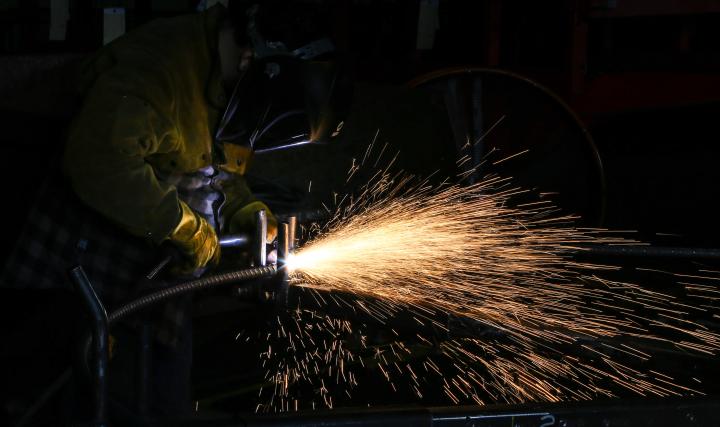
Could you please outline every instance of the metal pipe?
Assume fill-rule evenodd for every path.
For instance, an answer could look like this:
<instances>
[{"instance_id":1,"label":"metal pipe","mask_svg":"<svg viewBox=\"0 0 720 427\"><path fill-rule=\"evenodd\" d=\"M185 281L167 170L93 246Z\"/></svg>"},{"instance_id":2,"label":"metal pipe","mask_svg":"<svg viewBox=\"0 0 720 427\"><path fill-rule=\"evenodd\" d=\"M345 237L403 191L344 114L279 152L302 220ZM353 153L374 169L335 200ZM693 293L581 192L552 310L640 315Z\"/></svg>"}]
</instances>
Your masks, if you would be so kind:
<instances>
[{"instance_id":1,"label":"metal pipe","mask_svg":"<svg viewBox=\"0 0 720 427\"><path fill-rule=\"evenodd\" d=\"M108 339L109 320L105 309L81 266L76 266L70 270L70 276L87 309L92 318L93 365L91 370L93 407L93 423L97 426L106 426L107 392Z\"/></svg>"},{"instance_id":2,"label":"metal pipe","mask_svg":"<svg viewBox=\"0 0 720 427\"><path fill-rule=\"evenodd\" d=\"M285 265L285 261L290 252L290 228L288 223L283 222L279 224L278 229L278 267Z\"/></svg>"},{"instance_id":3,"label":"metal pipe","mask_svg":"<svg viewBox=\"0 0 720 427\"><path fill-rule=\"evenodd\" d=\"M297 241L296 242L297 236L297 216L290 216L288 218L289 234L288 239L289 253L293 252L296 247Z\"/></svg>"},{"instance_id":4,"label":"metal pipe","mask_svg":"<svg viewBox=\"0 0 720 427\"><path fill-rule=\"evenodd\" d=\"M678 247L667 247L644 245L580 245L576 250L576 254L581 255L613 256L634 257L660 258L691 259L720 259L720 249L706 248Z\"/></svg>"},{"instance_id":5,"label":"metal pipe","mask_svg":"<svg viewBox=\"0 0 720 427\"><path fill-rule=\"evenodd\" d=\"M280 223L278 231L278 256L277 265L278 283L275 295L275 301L277 306L286 307L288 304L288 299L289 277L286 265L287 258L290 254L290 228L288 223Z\"/></svg>"},{"instance_id":6,"label":"metal pipe","mask_svg":"<svg viewBox=\"0 0 720 427\"><path fill-rule=\"evenodd\" d=\"M267 216L265 210L262 209L255 213L256 225L255 245L254 251L256 266L262 267L267 265L267 252L266 248L267 242Z\"/></svg>"}]
</instances>

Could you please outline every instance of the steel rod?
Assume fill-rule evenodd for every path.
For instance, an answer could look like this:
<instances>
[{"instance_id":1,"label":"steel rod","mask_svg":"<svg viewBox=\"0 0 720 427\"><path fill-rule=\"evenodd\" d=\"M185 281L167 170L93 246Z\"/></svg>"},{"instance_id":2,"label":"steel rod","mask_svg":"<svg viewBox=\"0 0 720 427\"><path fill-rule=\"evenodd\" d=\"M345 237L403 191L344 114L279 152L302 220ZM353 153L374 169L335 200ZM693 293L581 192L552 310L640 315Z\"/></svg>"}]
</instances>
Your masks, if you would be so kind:
<instances>
[{"instance_id":1,"label":"steel rod","mask_svg":"<svg viewBox=\"0 0 720 427\"><path fill-rule=\"evenodd\" d=\"M264 209L262 209L255 213L256 224L255 247L254 249L256 265L261 267L267 265L267 252L266 248L267 242L267 215Z\"/></svg>"},{"instance_id":2,"label":"steel rod","mask_svg":"<svg viewBox=\"0 0 720 427\"><path fill-rule=\"evenodd\" d=\"M277 262L278 278L278 286L275 295L275 300L277 305L284 308L288 305L289 289L289 279L286 264L286 260L290 253L290 228L288 223L279 223L278 238L278 258Z\"/></svg>"},{"instance_id":3,"label":"steel rod","mask_svg":"<svg viewBox=\"0 0 720 427\"><path fill-rule=\"evenodd\" d=\"M81 266L76 266L70 270L70 276L92 318L92 337L93 351L91 375L92 381L93 415L93 423L97 426L106 426L107 396L108 337L109 320L105 309Z\"/></svg>"},{"instance_id":4,"label":"steel rod","mask_svg":"<svg viewBox=\"0 0 720 427\"><path fill-rule=\"evenodd\" d=\"M708 248L680 247L674 247L643 245L580 245L576 250L576 254L584 254L602 256L617 256L636 257L659 258L694 259L720 259L720 249Z\"/></svg>"}]
</instances>

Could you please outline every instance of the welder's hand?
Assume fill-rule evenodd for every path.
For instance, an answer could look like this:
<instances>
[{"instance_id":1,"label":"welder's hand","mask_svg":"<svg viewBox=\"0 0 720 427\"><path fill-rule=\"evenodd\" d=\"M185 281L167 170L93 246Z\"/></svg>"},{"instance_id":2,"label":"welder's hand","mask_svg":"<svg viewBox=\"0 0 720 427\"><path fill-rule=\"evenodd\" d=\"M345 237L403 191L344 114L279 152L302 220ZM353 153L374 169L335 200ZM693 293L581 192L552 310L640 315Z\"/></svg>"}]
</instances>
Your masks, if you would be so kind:
<instances>
[{"instance_id":1,"label":"welder's hand","mask_svg":"<svg viewBox=\"0 0 720 427\"><path fill-rule=\"evenodd\" d=\"M259 201L255 201L246 205L237 211L231 216L229 224L229 231L231 234L242 233L252 233L256 226L255 213L261 210L265 210L267 221L267 242L269 243L275 240L277 236L277 220L266 205Z\"/></svg>"},{"instance_id":2,"label":"welder's hand","mask_svg":"<svg viewBox=\"0 0 720 427\"><path fill-rule=\"evenodd\" d=\"M181 252L186 257L186 262L180 267L179 272L187 274L209 265L217 265L220 258L220 248L217 236L214 229L207 221L181 201L180 205L182 212L180 221L171 235L169 239Z\"/></svg>"}]
</instances>

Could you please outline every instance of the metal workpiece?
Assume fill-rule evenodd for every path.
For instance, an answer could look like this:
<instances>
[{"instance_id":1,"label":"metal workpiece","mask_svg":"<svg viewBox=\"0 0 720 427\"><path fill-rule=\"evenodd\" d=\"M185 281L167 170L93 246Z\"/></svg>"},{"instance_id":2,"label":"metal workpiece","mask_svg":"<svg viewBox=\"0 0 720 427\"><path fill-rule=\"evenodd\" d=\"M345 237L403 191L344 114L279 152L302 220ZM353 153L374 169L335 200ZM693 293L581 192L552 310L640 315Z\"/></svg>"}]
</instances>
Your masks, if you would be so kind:
<instances>
[{"instance_id":1,"label":"metal workpiece","mask_svg":"<svg viewBox=\"0 0 720 427\"><path fill-rule=\"evenodd\" d=\"M289 276L286 263L287 259L290 254L290 227L288 223L280 223L278 230L277 269L277 286L275 290L275 301L277 306L286 307L288 304L288 300Z\"/></svg>"},{"instance_id":2,"label":"metal workpiece","mask_svg":"<svg viewBox=\"0 0 720 427\"><path fill-rule=\"evenodd\" d=\"M262 209L255 213L256 225L256 232L254 241L255 245L254 249L255 265L261 267L267 265L267 251L266 247L267 243L267 215L266 210Z\"/></svg>"},{"instance_id":3,"label":"metal workpiece","mask_svg":"<svg viewBox=\"0 0 720 427\"><path fill-rule=\"evenodd\" d=\"M288 273L285 262L290 252L290 231L289 224L285 222L278 223L277 252L277 260L275 264L271 264L275 269L275 274L267 280L260 281L253 286L240 287L236 292L237 296L243 298L257 296L261 302L267 303L275 305L277 309L282 310L288 305L288 296L289 280Z\"/></svg>"},{"instance_id":4,"label":"metal workpiece","mask_svg":"<svg viewBox=\"0 0 720 427\"><path fill-rule=\"evenodd\" d=\"M295 250L297 243L297 224L298 224L296 215L288 217L288 222L289 232L288 241L289 251L291 252Z\"/></svg>"},{"instance_id":5,"label":"metal workpiece","mask_svg":"<svg viewBox=\"0 0 720 427\"><path fill-rule=\"evenodd\" d=\"M81 266L76 266L70 270L69 275L84 304L92 318L91 326L92 334L92 350L91 355L92 365L90 369L92 385L93 408L92 415L92 426L105 426L107 421L106 417L107 409L107 383L109 347L108 342L109 338L109 319L105 309Z\"/></svg>"},{"instance_id":6,"label":"metal workpiece","mask_svg":"<svg viewBox=\"0 0 720 427\"><path fill-rule=\"evenodd\" d=\"M290 229L289 224L284 222L279 224L278 229L278 267L285 264L285 261L290 252L291 243L290 242Z\"/></svg>"}]
</instances>

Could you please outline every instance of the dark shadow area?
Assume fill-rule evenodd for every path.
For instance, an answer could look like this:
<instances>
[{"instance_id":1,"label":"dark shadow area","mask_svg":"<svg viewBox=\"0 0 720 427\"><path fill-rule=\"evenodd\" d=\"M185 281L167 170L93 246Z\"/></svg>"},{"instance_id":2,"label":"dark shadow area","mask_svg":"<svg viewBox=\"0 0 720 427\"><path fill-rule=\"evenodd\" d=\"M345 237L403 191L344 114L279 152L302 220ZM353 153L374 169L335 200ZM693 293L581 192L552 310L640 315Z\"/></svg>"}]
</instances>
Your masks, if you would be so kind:
<instances>
[{"instance_id":1,"label":"dark shadow area","mask_svg":"<svg viewBox=\"0 0 720 427\"><path fill-rule=\"evenodd\" d=\"M715 166L720 156L720 147L717 143L718 131L715 124L720 108L717 104L705 106L642 112L609 118L593 127L592 132L602 155L608 183L608 214L606 224L607 228L639 231L644 238L671 245L677 245L717 247L720 240L720 230L717 225L717 203L719 192L716 183L720 181L720 170Z\"/></svg>"}]
</instances>

